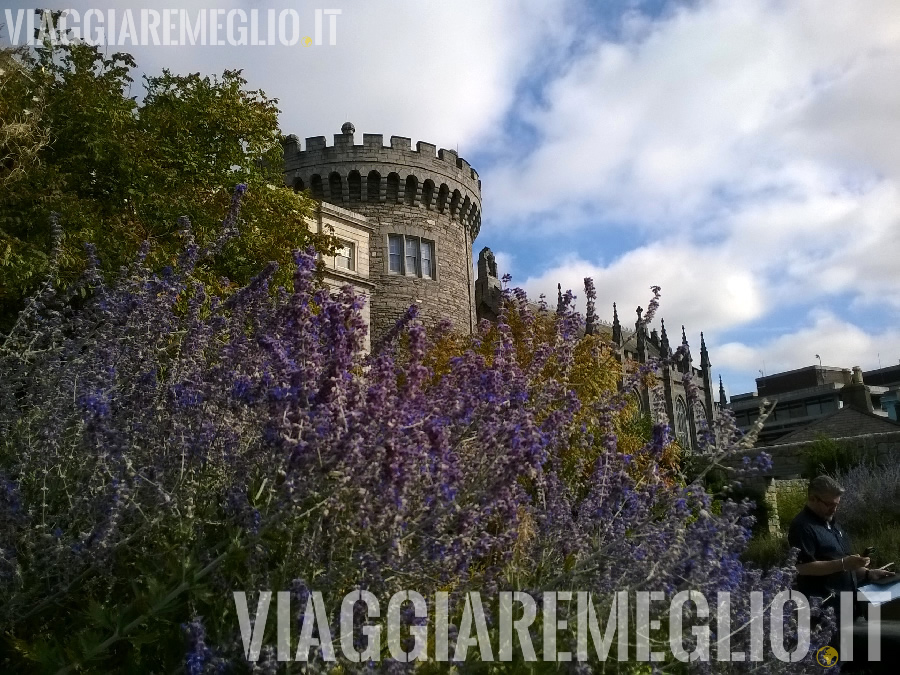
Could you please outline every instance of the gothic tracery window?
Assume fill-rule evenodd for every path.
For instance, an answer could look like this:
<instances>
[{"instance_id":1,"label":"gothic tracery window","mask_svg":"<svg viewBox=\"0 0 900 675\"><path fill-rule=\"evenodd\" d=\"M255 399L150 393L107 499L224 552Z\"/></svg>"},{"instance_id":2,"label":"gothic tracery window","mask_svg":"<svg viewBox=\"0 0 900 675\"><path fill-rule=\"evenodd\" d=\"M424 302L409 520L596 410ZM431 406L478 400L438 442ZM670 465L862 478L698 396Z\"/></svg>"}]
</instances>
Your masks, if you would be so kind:
<instances>
[{"instance_id":1,"label":"gothic tracery window","mask_svg":"<svg viewBox=\"0 0 900 675\"><path fill-rule=\"evenodd\" d=\"M675 434L678 442L684 450L691 450L690 433L687 412L687 408L683 398L677 397L675 404Z\"/></svg>"},{"instance_id":2,"label":"gothic tracery window","mask_svg":"<svg viewBox=\"0 0 900 675\"><path fill-rule=\"evenodd\" d=\"M698 441L705 436L709 440L710 429L706 411L702 405L698 404L694 406L694 413L695 427L698 437Z\"/></svg>"}]
</instances>

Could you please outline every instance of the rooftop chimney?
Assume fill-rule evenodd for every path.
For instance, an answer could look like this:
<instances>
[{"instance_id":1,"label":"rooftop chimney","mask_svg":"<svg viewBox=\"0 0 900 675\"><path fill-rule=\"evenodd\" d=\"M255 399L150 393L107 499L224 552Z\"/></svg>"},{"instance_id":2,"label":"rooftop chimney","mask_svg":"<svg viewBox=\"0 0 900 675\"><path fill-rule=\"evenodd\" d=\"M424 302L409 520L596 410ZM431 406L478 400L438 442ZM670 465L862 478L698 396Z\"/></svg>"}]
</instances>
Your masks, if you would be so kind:
<instances>
[{"instance_id":1,"label":"rooftop chimney","mask_svg":"<svg viewBox=\"0 0 900 675\"><path fill-rule=\"evenodd\" d=\"M874 409L869 392L869 389L863 382L862 372L860 366L855 366L853 369L852 379L850 384L844 386L841 390L841 398L845 406L850 407L862 412L874 413Z\"/></svg>"}]
</instances>

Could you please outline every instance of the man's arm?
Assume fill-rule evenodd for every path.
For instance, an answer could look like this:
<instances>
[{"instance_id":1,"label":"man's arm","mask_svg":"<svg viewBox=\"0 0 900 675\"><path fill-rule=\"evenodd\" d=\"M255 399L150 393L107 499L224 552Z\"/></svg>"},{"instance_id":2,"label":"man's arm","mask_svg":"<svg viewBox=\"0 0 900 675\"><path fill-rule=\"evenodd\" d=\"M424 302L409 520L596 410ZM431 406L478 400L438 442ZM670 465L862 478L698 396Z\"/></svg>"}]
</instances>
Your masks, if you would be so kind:
<instances>
[{"instance_id":1,"label":"man's arm","mask_svg":"<svg viewBox=\"0 0 900 675\"><path fill-rule=\"evenodd\" d=\"M888 577L895 575L890 571L882 569L871 569L865 568L856 572L857 578L859 584L867 584Z\"/></svg>"},{"instance_id":2,"label":"man's arm","mask_svg":"<svg viewBox=\"0 0 900 675\"><path fill-rule=\"evenodd\" d=\"M837 560L823 561L814 561L797 564L798 575L823 576L844 571L855 571L866 567L869 563L869 558L858 555L849 555Z\"/></svg>"},{"instance_id":3,"label":"man's arm","mask_svg":"<svg viewBox=\"0 0 900 675\"><path fill-rule=\"evenodd\" d=\"M846 571L853 571L866 567L869 563L869 558L857 555L849 555L837 560L816 560L819 554L817 539L813 530L795 519L791 524L788 535L789 544L793 547L798 549L798 557L797 570L799 575L816 576L824 576Z\"/></svg>"}]
</instances>

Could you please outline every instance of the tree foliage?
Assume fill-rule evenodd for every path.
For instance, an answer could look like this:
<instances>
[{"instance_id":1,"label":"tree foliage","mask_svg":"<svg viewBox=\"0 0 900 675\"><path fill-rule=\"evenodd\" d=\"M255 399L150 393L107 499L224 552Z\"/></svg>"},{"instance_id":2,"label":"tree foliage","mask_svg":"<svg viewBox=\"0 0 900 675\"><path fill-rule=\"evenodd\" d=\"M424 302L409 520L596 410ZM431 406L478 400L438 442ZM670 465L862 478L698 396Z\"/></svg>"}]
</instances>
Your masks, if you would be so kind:
<instances>
[{"instance_id":1,"label":"tree foliage","mask_svg":"<svg viewBox=\"0 0 900 675\"><path fill-rule=\"evenodd\" d=\"M4 194L14 188L32 166L49 139L48 131L41 123L43 115L43 101L32 94L29 84L30 74L21 61L22 51L9 48L0 48L0 190Z\"/></svg>"},{"instance_id":2,"label":"tree foliage","mask_svg":"<svg viewBox=\"0 0 900 675\"><path fill-rule=\"evenodd\" d=\"M59 211L64 234L57 277L63 285L73 282L86 267L85 244L94 241L106 273L114 272L133 259L145 239L154 243L148 263L155 268L173 264L182 246L177 218L187 216L199 243L208 243L214 237L235 183L247 185L241 222L237 224L240 236L230 240L225 251L196 276L208 285L219 285L223 277L240 287L268 260L279 261L286 268L291 250L312 244L325 251L333 244L330 237L310 232L303 218L311 211L311 201L284 187L277 102L260 91L249 91L239 71L225 71L221 77L164 73L143 78L144 99L138 103L131 73L136 63L127 53L105 54L97 47L79 43L46 44L32 52L3 53L0 113L0 179L0 330L7 329L25 299L47 274L51 244L49 215Z\"/></svg>"}]
</instances>

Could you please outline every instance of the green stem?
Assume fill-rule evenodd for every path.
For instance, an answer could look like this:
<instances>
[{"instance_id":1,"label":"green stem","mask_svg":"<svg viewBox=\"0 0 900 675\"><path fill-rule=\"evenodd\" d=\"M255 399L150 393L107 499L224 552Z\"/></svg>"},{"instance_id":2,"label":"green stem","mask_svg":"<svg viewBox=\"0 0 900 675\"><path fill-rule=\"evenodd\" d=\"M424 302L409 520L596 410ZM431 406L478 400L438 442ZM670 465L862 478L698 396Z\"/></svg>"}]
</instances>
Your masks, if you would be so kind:
<instances>
[{"instance_id":1,"label":"green stem","mask_svg":"<svg viewBox=\"0 0 900 675\"><path fill-rule=\"evenodd\" d=\"M109 647L125 637L132 629L141 624L159 611L180 595L190 588L192 584L200 580L217 567L227 555L227 551L221 554L195 575L190 582L184 581L149 610L122 628L117 628L113 634L103 642L85 655L84 661L88 661L104 651ZM62 668L57 671L56 675L63 675L72 671L82 664L76 662Z\"/></svg>"}]
</instances>

